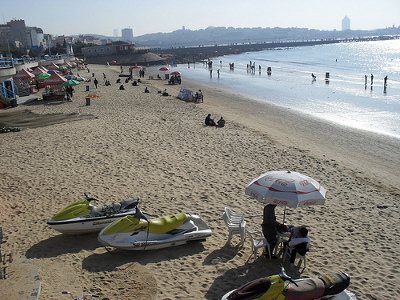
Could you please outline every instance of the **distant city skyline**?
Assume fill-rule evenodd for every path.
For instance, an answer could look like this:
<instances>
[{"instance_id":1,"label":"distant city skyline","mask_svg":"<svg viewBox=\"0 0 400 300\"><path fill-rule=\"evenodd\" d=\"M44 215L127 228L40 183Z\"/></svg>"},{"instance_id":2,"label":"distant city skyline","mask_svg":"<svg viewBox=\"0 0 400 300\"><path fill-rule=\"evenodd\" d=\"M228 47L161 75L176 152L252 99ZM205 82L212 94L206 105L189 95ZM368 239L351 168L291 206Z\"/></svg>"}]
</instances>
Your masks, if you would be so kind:
<instances>
[{"instance_id":1,"label":"distant city skyline","mask_svg":"<svg viewBox=\"0 0 400 300\"><path fill-rule=\"evenodd\" d=\"M355 0L351 1L339 0L332 2L309 0L300 1L296 0L275 1L267 0L251 0L247 1L237 0L156 0L149 1L125 0L106 1L102 0L87 0L83 1L73 0L66 1L52 0L1 0L3 10L1 23L5 23L13 19L24 19L27 26L41 27L45 33L59 35L98 34L113 37L115 28L132 28L136 36L152 33L163 32L170 32L183 28L194 30L204 29L210 26L219 27L251 28L258 27L280 27L285 28L296 27L323 30L342 30L342 20L346 15L351 21L351 30L371 30L396 26L400 26L400 0Z\"/></svg>"}]
</instances>

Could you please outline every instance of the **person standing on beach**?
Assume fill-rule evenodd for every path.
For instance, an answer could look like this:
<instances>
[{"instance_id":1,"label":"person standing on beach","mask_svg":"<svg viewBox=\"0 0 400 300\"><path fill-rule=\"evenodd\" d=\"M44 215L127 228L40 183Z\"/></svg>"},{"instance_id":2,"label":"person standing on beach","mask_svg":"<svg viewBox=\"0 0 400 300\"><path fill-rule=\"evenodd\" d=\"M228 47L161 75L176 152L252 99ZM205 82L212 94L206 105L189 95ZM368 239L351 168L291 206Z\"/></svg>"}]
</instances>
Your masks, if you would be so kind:
<instances>
[{"instance_id":1,"label":"person standing on beach","mask_svg":"<svg viewBox=\"0 0 400 300\"><path fill-rule=\"evenodd\" d=\"M276 205L272 204L267 204L264 208L263 213L263 217L262 230L263 234L270 246L270 250L271 252L269 254L271 258L275 258L277 257L273 255L273 251L276 246L277 242L277 224L276 220L275 211ZM266 246L266 254L268 250Z\"/></svg>"},{"instance_id":2,"label":"person standing on beach","mask_svg":"<svg viewBox=\"0 0 400 300\"><path fill-rule=\"evenodd\" d=\"M98 82L97 77L96 79L95 77L94 82L95 87L97 90Z\"/></svg>"},{"instance_id":3,"label":"person standing on beach","mask_svg":"<svg viewBox=\"0 0 400 300\"><path fill-rule=\"evenodd\" d=\"M371 85L373 85L373 78L374 78L373 74L371 74Z\"/></svg>"},{"instance_id":4,"label":"person standing on beach","mask_svg":"<svg viewBox=\"0 0 400 300\"><path fill-rule=\"evenodd\" d=\"M388 76L385 76L384 79L384 86L386 87L387 86L387 82Z\"/></svg>"}]
</instances>

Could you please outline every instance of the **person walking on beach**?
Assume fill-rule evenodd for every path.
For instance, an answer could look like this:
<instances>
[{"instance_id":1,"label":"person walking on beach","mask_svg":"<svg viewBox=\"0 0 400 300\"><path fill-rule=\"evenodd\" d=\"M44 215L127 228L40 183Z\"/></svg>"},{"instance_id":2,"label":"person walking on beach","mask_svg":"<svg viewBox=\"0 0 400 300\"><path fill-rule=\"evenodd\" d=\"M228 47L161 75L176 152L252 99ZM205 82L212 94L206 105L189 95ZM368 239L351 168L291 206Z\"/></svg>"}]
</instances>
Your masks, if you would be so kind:
<instances>
[{"instance_id":1,"label":"person walking on beach","mask_svg":"<svg viewBox=\"0 0 400 300\"><path fill-rule=\"evenodd\" d=\"M371 74L371 85L373 85L373 78L374 78L373 74Z\"/></svg>"},{"instance_id":2,"label":"person walking on beach","mask_svg":"<svg viewBox=\"0 0 400 300\"><path fill-rule=\"evenodd\" d=\"M384 79L384 86L386 87L387 86L387 82L388 76L385 76Z\"/></svg>"},{"instance_id":3,"label":"person walking on beach","mask_svg":"<svg viewBox=\"0 0 400 300\"><path fill-rule=\"evenodd\" d=\"M98 82L97 77L96 79L95 77L94 82L95 87L97 90Z\"/></svg>"}]
</instances>

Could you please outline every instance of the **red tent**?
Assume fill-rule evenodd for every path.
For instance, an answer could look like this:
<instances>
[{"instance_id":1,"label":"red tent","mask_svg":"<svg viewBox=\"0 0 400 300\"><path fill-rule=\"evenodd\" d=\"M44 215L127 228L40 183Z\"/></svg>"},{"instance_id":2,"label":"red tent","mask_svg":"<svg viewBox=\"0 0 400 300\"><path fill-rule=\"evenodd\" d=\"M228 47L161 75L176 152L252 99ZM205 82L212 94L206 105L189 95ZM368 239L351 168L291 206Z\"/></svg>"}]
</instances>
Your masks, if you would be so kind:
<instances>
[{"instance_id":1,"label":"red tent","mask_svg":"<svg viewBox=\"0 0 400 300\"><path fill-rule=\"evenodd\" d=\"M67 67L68 68L72 68L72 65L66 60L65 59L63 64L60 65Z\"/></svg>"},{"instance_id":2,"label":"red tent","mask_svg":"<svg viewBox=\"0 0 400 300\"><path fill-rule=\"evenodd\" d=\"M35 77L35 75L24 69L23 69L17 73L18 77L19 77L24 80L29 79L31 79Z\"/></svg>"},{"instance_id":3,"label":"red tent","mask_svg":"<svg viewBox=\"0 0 400 300\"><path fill-rule=\"evenodd\" d=\"M51 64L47 66L47 69L50 70L58 70L59 68L60 67L52 62Z\"/></svg>"},{"instance_id":4,"label":"red tent","mask_svg":"<svg viewBox=\"0 0 400 300\"><path fill-rule=\"evenodd\" d=\"M50 77L44 81L44 85L60 85L65 82L67 81L67 79L59 75L59 74L55 72L53 73L52 73Z\"/></svg>"},{"instance_id":5,"label":"red tent","mask_svg":"<svg viewBox=\"0 0 400 300\"><path fill-rule=\"evenodd\" d=\"M43 69L43 72L47 73L48 71L48 69L43 66L39 66L38 69L39 67L42 71Z\"/></svg>"},{"instance_id":6,"label":"red tent","mask_svg":"<svg viewBox=\"0 0 400 300\"><path fill-rule=\"evenodd\" d=\"M35 68L32 73L32 74L37 75L41 74L42 73L46 73L49 71L43 67L39 66L40 67Z\"/></svg>"}]
</instances>

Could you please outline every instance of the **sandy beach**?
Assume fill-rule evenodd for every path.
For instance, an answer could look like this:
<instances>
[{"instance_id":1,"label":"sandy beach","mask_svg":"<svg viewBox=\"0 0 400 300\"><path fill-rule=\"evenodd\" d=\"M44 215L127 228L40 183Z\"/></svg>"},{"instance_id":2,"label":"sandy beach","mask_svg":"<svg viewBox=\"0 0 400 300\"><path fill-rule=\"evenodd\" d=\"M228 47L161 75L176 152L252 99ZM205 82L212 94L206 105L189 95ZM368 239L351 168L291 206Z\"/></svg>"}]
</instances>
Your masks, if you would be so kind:
<instances>
[{"instance_id":1,"label":"sandy beach","mask_svg":"<svg viewBox=\"0 0 400 300\"><path fill-rule=\"evenodd\" d=\"M351 278L350 290L361 299L400 299L397 281L400 268L399 226L400 140L326 123L286 109L231 94L224 90L182 80L182 85L194 91L202 89L205 99L203 104L188 103L176 98L181 85L167 86L167 80L149 80L147 75L158 74L155 70L149 69L139 86L124 84L125 90L120 91L115 83L119 75L118 66L89 65L90 73L94 72L101 83L96 91L90 83L90 88L100 96L85 106L85 84L76 87L73 102L52 102L36 101L0 112L0 124L5 120L22 128L20 132L0 134L1 156L0 216L5 242L1 248L29 259L39 272L41 280L40 299L70 299L62 291L68 290L78 295L83 291L114 299L219 299L228 291L254 279L278 273L282 259L270 260L260 256L253 263L250 241L246 241L244 247L239 247L239 237L235 236L231 244L226 244L228 232L221 217L225 206L244 212L248 228L261 231L263 205L245 195L244 188L254 177L271 170L291 170L303 173L318 180L328 191L326 205L287 211L286 222L297 226L308 225L312 248L307 255L307 267L302 274L296 269L287 271L294 278L341 272L347 272ZM85 192L100 200L99 205L139 197L141 209L159 216L180 212L195 212L213 229L213 235L204 242L153 251L106 251L97 240L97 235L67 236L52 230L46 223L56 212L73 202L82 199ZM204 127L204 118L209 112L216 120L222 115L227 122L224 128ZM19 289L11 273L9 279L0 281L0 299L4 299L5 290ZM42 116L24 124L20 119L25 110ZM103 71L113 86L101 84ZM277 219L283 218L283 208L277 208ZM165 88L171 96L162 96L157 92ZM143 93L146 86L151 93ZM10 113L21 114L14 118Z\"/></svg>"}]
</instances>

